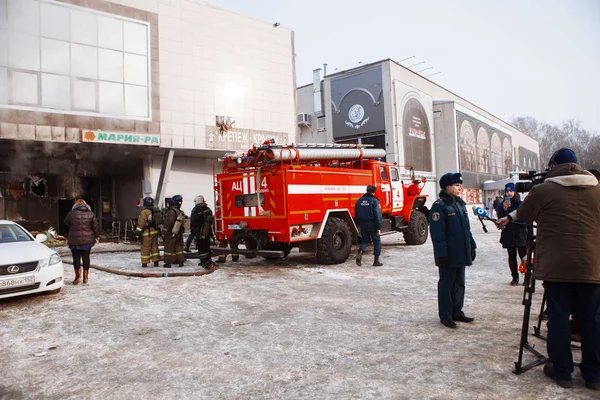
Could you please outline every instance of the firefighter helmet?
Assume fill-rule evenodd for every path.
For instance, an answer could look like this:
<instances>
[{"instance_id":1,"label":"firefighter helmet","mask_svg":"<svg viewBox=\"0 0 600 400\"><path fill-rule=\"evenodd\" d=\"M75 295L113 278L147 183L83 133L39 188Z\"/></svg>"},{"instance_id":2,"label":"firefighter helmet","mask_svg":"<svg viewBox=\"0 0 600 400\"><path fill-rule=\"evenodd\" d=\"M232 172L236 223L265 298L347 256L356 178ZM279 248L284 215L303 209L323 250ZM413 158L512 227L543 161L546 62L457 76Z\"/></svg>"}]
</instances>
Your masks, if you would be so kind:
<instances>
[{"instance_id":1,"label":"firefighter helmet","mask_svg":"<svg viewBox=\"0 0 600 400\"><path fill-rule=\"evenodd\" d=\"M376 191L376 186L372 185L368 185L367 188L367 193L369 193L374 194Z\"/></svg>"},{"instance_id":2,"label":"firefighter helmet","mask_svg":"<svg viewBox=\"0 0 600 400\"><path fill-rule=\"evenodd\" d=\"M176 195L172 197L172 200L175 206L180 207L181 207L183 199L184 198L180 195Z\"/></svg>"},{"instance_id":3,"label":"firefighter helmet","mask_svg":"<svg viewBox=\"0 0 600 400\"><path fill-rule=\"evenodd\" d=\"M152 208L154 205L154 199L151 197L145 197L143 200L143 207L148 208Z\"/></svg>"},{"instance_id":4,"label":"firefighter helmet","mask_svg":"<svg viewBox=\"0 0 600 400\"><path fill-rule=\"evenodd\" d=\"M206 202L204 196L200 195L199 195L195 197L194 200L195 205L206 205Z\"/></svg>"}]
</instances>

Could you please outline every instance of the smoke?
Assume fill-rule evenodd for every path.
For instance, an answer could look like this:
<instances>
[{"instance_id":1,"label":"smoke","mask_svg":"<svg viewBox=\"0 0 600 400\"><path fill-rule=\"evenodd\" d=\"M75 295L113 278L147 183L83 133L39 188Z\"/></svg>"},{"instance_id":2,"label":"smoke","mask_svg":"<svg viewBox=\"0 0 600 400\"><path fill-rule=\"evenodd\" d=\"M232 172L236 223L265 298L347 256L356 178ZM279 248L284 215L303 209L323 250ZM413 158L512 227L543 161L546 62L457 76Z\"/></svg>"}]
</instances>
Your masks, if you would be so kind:
<instances>
[{"instance_id":1,"label":"smoke","mask_svg":"<svg viewBox=\"0 0 600 400\"><path fill-rule=\"evenodd\" d=\"M37 141L18 141L3 141L0 151L0 171L10 172L19 175L44 174L59 175L90 176L110 175L123 176L140 176L142 172L142 161L149 150L144 146L136 146L97 144L62 143Z\"/></svg>"}]
</instances>

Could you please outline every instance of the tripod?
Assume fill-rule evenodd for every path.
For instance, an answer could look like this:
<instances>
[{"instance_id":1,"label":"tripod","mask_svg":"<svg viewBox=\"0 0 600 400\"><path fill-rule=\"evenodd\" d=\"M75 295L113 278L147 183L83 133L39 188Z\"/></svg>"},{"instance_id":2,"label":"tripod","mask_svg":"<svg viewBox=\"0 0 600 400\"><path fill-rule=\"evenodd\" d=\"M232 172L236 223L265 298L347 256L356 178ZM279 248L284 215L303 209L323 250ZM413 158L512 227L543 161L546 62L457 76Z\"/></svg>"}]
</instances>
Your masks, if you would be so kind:
<instances>
[{"instance_id":1,"label":"tripod","mask_svg":"<svg viewBox=\"0 0 600 400\"><path fill-rule=\"evenodd\" d=\"M535 279L533 276L533 253L535 249L535 237L534 230L535 226L532 222L527 229L527 245L526 268L524 280L524 291L522 304L524 305L524 310L522 327L518 359L515 363L515 370L512 371L517 375L537 366L547 363L550 360L544 355L535 349L533 345L529 344L528 338L532 299L535 292ZM537 358L532 362L523 366L523 359L524 349L533 354ZM538 324L535 331L538 335L541 322L541 311L538 319Z\"/></svg>"}]
</instances>

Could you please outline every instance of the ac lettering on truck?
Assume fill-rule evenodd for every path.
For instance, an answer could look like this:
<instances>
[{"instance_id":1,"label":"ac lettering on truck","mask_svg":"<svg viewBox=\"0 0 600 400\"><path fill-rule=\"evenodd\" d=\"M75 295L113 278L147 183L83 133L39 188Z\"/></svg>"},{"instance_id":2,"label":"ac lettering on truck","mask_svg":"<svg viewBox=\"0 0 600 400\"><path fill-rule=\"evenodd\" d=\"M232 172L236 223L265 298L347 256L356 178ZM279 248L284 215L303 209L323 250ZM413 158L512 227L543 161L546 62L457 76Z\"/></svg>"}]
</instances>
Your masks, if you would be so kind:
<instances>
[{"instance_id":1,"label":"ac lettering on truck","mask_svg":"<svg viewBox=\"0 0 600 400\"><path fill-rule=\"evenodd\" d=\"M238 191L242 192L243 190L243 185L241 181L234 181L232 184L232 186L231 190L234 191Z\"/></svg>"}]
</instances>

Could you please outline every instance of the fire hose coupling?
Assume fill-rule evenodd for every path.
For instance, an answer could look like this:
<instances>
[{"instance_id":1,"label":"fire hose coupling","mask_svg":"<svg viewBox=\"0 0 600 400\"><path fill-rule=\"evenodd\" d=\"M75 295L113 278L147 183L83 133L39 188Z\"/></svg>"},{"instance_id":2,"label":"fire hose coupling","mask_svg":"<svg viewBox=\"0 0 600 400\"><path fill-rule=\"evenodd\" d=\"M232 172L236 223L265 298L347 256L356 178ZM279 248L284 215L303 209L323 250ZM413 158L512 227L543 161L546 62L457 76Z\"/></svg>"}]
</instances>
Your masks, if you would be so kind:
<instances>
[{"instance_id":1,"label":"fire hose coupling","mask_svg":"<svg viewBox=\"0 0 600 400\"><path fill-rule=\"evenodd\" d=\"M243 221L238 222L240 223L234 223L228 224L228 229L231 230L244 230L248 228L248 226L247 222Z\"/></svg>"},{"instance_id":2,"label":"fire hose coupling","mask_svg":"<svg viewBox=\"0 0 600 400\"><path fill-rule=\"evenodd\" d=\"M294 237L309 233L307 232L309 231L305 228L301 226L297 227L293 227L291 231L291 236Z\"/></svg>"}]
</instances>

